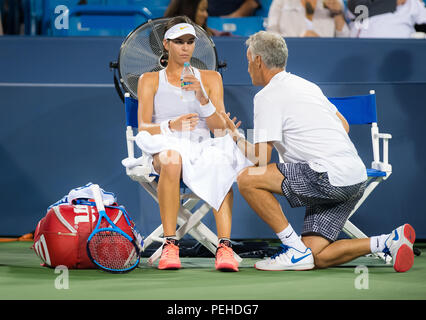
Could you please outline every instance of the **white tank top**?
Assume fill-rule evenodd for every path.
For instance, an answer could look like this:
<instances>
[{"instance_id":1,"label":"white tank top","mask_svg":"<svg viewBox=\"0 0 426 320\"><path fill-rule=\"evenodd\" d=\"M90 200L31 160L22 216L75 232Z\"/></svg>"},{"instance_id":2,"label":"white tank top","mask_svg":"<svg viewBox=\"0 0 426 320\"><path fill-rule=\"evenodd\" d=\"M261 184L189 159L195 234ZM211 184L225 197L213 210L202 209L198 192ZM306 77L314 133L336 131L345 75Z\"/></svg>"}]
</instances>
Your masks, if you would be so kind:
<instances>
[{"instance_id":1,"label":"white tank top","mask_svg":"<svg viewBox=\"0 0 426 320\"><path fill-rule=\"evenodd\" d=\"M173 85L168 82L165 68L159 72L159 82L157 91L154 97L154 107L152 121L154 123L161 123L162 121L174 119L182 115L192 113L199 113L200 105L198 99L191 102L183 102L181 95L181 88ZM211 137L209 128L208 127L205 118L199 117L199 121L195 129L188 134L188 132L174 131L173 136L180 137L190 138L191 141L196 141L200 142ZM200 82L203 92L207 96L206 92L202 84L200 73L198 69L193 68L195 76Z\"/></svg>"}]
</instances>

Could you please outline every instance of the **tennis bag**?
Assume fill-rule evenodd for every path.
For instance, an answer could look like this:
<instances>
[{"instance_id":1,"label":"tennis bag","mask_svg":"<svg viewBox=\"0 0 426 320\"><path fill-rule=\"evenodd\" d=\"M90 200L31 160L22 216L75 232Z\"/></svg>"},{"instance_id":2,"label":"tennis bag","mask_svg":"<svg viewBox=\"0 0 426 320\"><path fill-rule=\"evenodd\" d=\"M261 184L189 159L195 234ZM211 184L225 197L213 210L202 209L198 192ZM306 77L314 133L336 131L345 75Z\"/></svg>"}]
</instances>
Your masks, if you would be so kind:
<instances>
[{"instance_id":1,"label":"tennis bag","mask_svg":"<svg viewBox=\"0 0 426 320\"><path fill-rule=\"evenodd\" d=\"M61 265L65 266L70 269L84 269L97 268L91 261L88 256L86 246L88 237L95 227L99 217L94 200L85 198L81 199L72 199L70 204L65 201L60 201L49 207L47 213L38 223L34 235L34 241L33 248L36 254L42 261L42 265L48 267L55 267ZM115 202L110 206L105 206L105 211L108 216L122 231L126 233L134 239L141 241L139 234L135 231L133 222L130 218L130 226L124 215L128 215L123 206L118 206ZM108 223L103 221L100 227L108 227Z\"/></svg>"}]
</instances>

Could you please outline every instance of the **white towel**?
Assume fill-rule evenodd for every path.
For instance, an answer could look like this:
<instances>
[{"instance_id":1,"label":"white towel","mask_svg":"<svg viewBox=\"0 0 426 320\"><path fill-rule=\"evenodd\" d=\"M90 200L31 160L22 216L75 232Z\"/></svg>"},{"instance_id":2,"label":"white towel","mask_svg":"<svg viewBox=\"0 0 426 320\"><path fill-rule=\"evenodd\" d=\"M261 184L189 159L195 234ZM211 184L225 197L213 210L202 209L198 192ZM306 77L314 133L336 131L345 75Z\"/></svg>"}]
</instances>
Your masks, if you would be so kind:
<instances>
[{"instance_id":1,"label":"white towel","mask_svg":"<svg viewBox=\"0 0 426 320\"><path fill-rule=\"evenodd\" d=\"M141 148L143 152L151 156L166 150L175 150L181 155L182 161L182 174L183 182L198 196L209 204L214 209L218 210L240 171L245 168L254 165L242 153L231 137L228 134L223 137L206 139L200 142L194 142L189 139L172 136L167 136L160 134L152 135L146 131L140 131L137 135L135 140L137 145Z\"/></svg>"},{"instance_id":2,"label":"white towel","mask_svg":"<svg viewBox=\"0 0 426 320\"><path fill-rule=\"evenodd\" d=\"M143 157L135 158L126 158L121 161L123 166L130 169L136 166L142 165L146 164L144 163L145 158L142 156Z\"/></svg>"},{"instance_id":3,"label":"white towel","mask_svg":"<svg viewBox=\"0 0 426 320\"><path fill-rule=\"evenodd\" d=\"M51 208L62 204L66 204L73 205L73 200L78 199L93 199L94 197L90 187L93 184L90 182L86 184L86 185L72 189L69 193L59 200L53 204L48 207L47 212ZM105 191L101 188L101 193L104 204L109 206L117 202L117 199L114 193Z\"/></svg>"}]
</instances>

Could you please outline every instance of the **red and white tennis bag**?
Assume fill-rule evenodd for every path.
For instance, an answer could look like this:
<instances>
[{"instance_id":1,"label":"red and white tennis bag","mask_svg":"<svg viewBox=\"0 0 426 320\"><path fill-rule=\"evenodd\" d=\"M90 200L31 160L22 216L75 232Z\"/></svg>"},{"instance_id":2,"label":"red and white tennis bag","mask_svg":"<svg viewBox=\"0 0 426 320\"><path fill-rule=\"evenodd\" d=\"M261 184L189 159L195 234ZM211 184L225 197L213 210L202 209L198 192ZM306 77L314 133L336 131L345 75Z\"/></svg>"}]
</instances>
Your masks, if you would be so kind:
<instances>
[{"instance_id":1,"label":"red and white tennis bag","mask_svg":"<svg viewBox=\"0 0 426 320\"><path fill-rule=\"evenodd\" d=\"M86 244L89 236L95 227L99 216L94 201L85 195L77 194L74 198L71 191L70 194L48 208L46 215L38 223L35 231L33 248L38 257L42 260L43 266L52 267L63 265L71 269L81 269L96 268L87 255ZM116 202L112 202L111 206L105 205L106 213L110 218L119 228L130 236L135 239L139 236L135 230L132 219L129 226L125 217L126 213L123 207L119 207ZM107 222L102 221L101 227L109 227ZM104 202L106 197L103 191ZM116 199L115 197L109 201L111 202ZM81 188L91 185L89 184Z\"/></svg>"}]
</instances>

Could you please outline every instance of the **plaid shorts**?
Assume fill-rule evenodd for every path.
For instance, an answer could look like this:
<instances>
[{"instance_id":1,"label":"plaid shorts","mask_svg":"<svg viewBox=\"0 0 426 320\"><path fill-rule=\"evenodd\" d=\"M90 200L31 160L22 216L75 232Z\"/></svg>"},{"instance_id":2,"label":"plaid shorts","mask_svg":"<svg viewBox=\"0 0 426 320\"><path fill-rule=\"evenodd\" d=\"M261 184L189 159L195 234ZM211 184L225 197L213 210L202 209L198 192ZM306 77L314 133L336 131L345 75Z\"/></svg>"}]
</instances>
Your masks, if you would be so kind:
<instances>
[{"instance_id":1,"label":"plaid shorts","mask_svg":"<svg viewBox=\"0 0 426 320\"><path fill-rule=\"evenodd\" d=\"M342 230L345 223L356 204L363 194L368 183L364 182L349 186L337 187L330 184L327 172L320 173L311 169L307 163L277 163L277 168L284 176L281 188L291 207L306 207L302 235L319 235L331 241L335 241Z\"/></svg>"}]
</instances>

